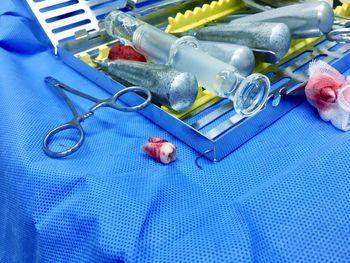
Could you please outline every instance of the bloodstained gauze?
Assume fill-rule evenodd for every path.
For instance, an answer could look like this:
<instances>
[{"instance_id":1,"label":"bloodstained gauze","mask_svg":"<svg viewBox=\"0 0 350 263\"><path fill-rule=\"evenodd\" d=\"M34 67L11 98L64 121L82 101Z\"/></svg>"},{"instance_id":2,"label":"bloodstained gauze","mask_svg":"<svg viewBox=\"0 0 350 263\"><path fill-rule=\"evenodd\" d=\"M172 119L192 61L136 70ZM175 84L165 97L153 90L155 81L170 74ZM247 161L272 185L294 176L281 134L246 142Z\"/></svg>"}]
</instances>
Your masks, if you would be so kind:
<instances>
[{"instance_id":1,"label":"bloodstained gauze","mask_svg":"<svg viewBox=\"0 0 350 263\"><path fill-rule=\"evenodd\" d=\"M141 54L136 51L133 47L129 46L124 46L117 43L111 47L108 58L111 60L115 60L120 59L137 61L142 62L146 62L146 58Z\"/></svg>"},{"instance_id":2,"label":"bloodstained gauze","mask_svg":"<svg viewBox=\"0 0 350 263\"><path fill-rule=\"evenodd\" d=\"M305 88L306 95L309 102L320 111L326 110L330 104L335 103L337 98L337 91L342 87L343 83L338 81L331 76L327 74L320 74L312 77L308 82Z\"/></svg>"},{"instance_id":3,"label":"bloodstained gauze","mask_svg":"<svg viewBox=\"0 0 350 263\"><path fill-rule=\"evenodd\" d=\"M310 78L305 88L305 93L308 100L318 111L321 118L325 121L330 121L335 127L344 131L350 130L350 90L349 77L346 81L342 74L341 74L334 68L322 61L318 61L314 62L310 62L309 71Z\"/></svg>"},{"instance_id":4,"label":"bloodstained gauze","mask_svg":"<svg viewBox=\"0 0 350 263\"><path fill-rule=\"evenodd\" d=\"M143 152L150 156L156 160L165 164L168 164L176 160L176 146L173 144L163 139L155 137L151 137L148 139L148 143L144 144L142 147Z\"/></svg>"}]
</instances>

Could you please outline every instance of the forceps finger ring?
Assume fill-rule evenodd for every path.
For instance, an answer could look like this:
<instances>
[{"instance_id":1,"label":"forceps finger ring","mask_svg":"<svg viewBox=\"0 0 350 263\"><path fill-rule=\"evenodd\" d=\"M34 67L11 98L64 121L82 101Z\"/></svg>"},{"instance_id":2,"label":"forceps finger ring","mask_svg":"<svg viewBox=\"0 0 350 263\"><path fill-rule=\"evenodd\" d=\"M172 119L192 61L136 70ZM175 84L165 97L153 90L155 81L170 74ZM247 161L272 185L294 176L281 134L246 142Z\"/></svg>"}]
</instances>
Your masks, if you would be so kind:
<instances>
[{"instance_id":1,"label":"forceps finger ring","mask_svg":"<svg viewBox=\"0 0 350 263\"><path fill-rule=\"evenodd\" d=\"M112 107L120 111L130 112L134 111L138 111L144 108L150 104L151 103L152 95L150 91L146 89L141 87L134 86L132 87L124 88L112 96L107 102L108 106ZM146 95L146 99L140 104L133 106L122 106L119 104L117 104L118 99L125 94L131 92L138 92Z\"/></svg>"},{"instance_id":2,"label":"forceps finger ring","mask_svg":"<svg viewBox=\"0 0 350 263\"><path fill-rule=\"evenodd\" d=\"M73 153L79 149L83 142L85 137L84 132L79 122L74 119L73 120L69 122L55 128L48 132L43 141L43 149L46 154L51 157L56 158L64 157ZM79 133L79 139L76 141L74 145L65 150L61 151L52 151L49 146L50 143L55 135L65 130L70 130L68 129L73 129L78 131Z\"/></svg>"}]
</instances>

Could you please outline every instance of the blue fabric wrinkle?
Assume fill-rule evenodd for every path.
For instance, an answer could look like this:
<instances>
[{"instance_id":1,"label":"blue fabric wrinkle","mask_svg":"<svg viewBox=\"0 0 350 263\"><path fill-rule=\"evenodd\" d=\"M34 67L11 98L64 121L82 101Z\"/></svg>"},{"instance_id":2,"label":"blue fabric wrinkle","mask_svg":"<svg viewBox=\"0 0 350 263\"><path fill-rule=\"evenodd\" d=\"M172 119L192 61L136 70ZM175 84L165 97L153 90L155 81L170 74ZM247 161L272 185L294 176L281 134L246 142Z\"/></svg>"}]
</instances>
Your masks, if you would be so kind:
<instances>
[{"instance_id":1,"label":"blue fabric wrinkle","mask_svg":"<svg viewBox=\"0 0 350 263\"><path fill-rule=\"evenodd\" d=\"M315 110L306 101L246 143L222 161L215 164L202 159L203 170L199 170L194 163L198 153L138 113L124 113L102 108L92 119L82 123L87 136L81 149L66 159L51 159L42 152L42 139L49 130L71 118L71 113L61 97L43 81L46 76L53 76L73 87L100 98L106 98L109 94L66 65L52 53L35 21L19 2L15 4L8 0L0 5L0 201L0 262L201 262L347 262L350 258L350 182L349 161L350 133L341 132L321 120ZM161 165L142 153L141 146L149 136L165 138L177 145L178 159L170 165ZM92 105L88 101L72 98L79 111L84 111Z\"/></svg>"}]
</instances>

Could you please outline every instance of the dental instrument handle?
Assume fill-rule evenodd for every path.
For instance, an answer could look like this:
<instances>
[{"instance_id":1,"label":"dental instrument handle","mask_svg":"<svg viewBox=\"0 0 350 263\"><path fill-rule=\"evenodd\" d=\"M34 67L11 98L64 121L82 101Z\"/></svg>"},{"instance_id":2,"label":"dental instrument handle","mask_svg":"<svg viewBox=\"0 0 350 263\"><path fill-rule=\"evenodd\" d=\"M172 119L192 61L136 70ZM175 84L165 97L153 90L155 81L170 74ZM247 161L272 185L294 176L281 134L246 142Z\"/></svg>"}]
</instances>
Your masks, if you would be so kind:
<instances>
[{"instance_id":1,"label":"dental instrument handle","mask_svg":"<svg viewBox=\"0 0 350 263\"><path fill-rule=\"evenodd\" d=\"M313 2L291 5L269 10L264 12L248 15L246 17L238 18L230 22L232 24L246 22L264 22L285 23L288 27L293 38L302 38L319 37L331 31L334 21L334 13L332 8L326 1L320 1L316 2Z\"/></svg>"},{"instance_id":2,"label":"dental instrument handle","mask_svg":"<svg viewBox=\"0 0 350 263\"><path fill-rule=\"evenodd\" d=\"M234 22L236 23L224 24L213 26L204 27L197 30L195 37L200 40L222 42L246 46L252 49L258 49L271 51L275 53L278 61L285 56L289 49L291 44L291 37L289 29L284 23L273 23L267 22L263 23L259 22Z\"/></svg>"}]
</instances>

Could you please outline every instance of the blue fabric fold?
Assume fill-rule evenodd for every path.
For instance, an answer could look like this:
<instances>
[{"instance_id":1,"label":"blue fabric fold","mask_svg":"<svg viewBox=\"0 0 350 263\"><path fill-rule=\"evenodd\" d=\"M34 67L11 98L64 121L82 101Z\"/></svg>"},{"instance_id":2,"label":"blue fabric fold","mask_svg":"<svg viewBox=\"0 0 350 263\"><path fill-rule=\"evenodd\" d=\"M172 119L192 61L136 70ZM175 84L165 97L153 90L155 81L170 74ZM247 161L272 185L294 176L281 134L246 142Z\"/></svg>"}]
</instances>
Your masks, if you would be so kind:
<instances>
[{"instance_id":1,"label":"blue fabric fold","mask_svg":"<svg viewBox=\"0 0 350 263\"><path fill-rule=\"evenodd\" d=\"M126 113L108 109L99 109L94 117L83 122L86 139L79 151L67 158L51 159L42 152L42 140L48 131L71 118L71 113L61 97L43 82L45 77L51 75L73 87L100 98L107 98L109 94L63 63L41 39L44 34L32 25L36 22L22 6L6 1L0 6L0 202L0 262L216 262L347 262L350 258L350 184L349 161L350 133L341 132L319 119L317 112L306 102L284 116L219 163L214 164L202 158L203 171L198 169L194 162L198 154L186 145L137 113ZM149 136L163 137L178 146L178 159L170 165L159 164L141 152L140 148ZM92 103L71 97L80 113L87 109Z\"/></svg>"},{"instance_id":2,"label":"blue fabric fold","mask_svg":"<svg viewBox=\"0 0 350 263\"><path fill-rule=\"evenodd\" d=\"M6 0L0 7L0 47L10 52L15 52L21 54L31 54L35 53L40 52L48 48L47 41L45 36L42 30L38 25L36 19L30 16L26 10L24 5L19 5L15 6L10 0Z\"/></svg>"}]
</instances>

